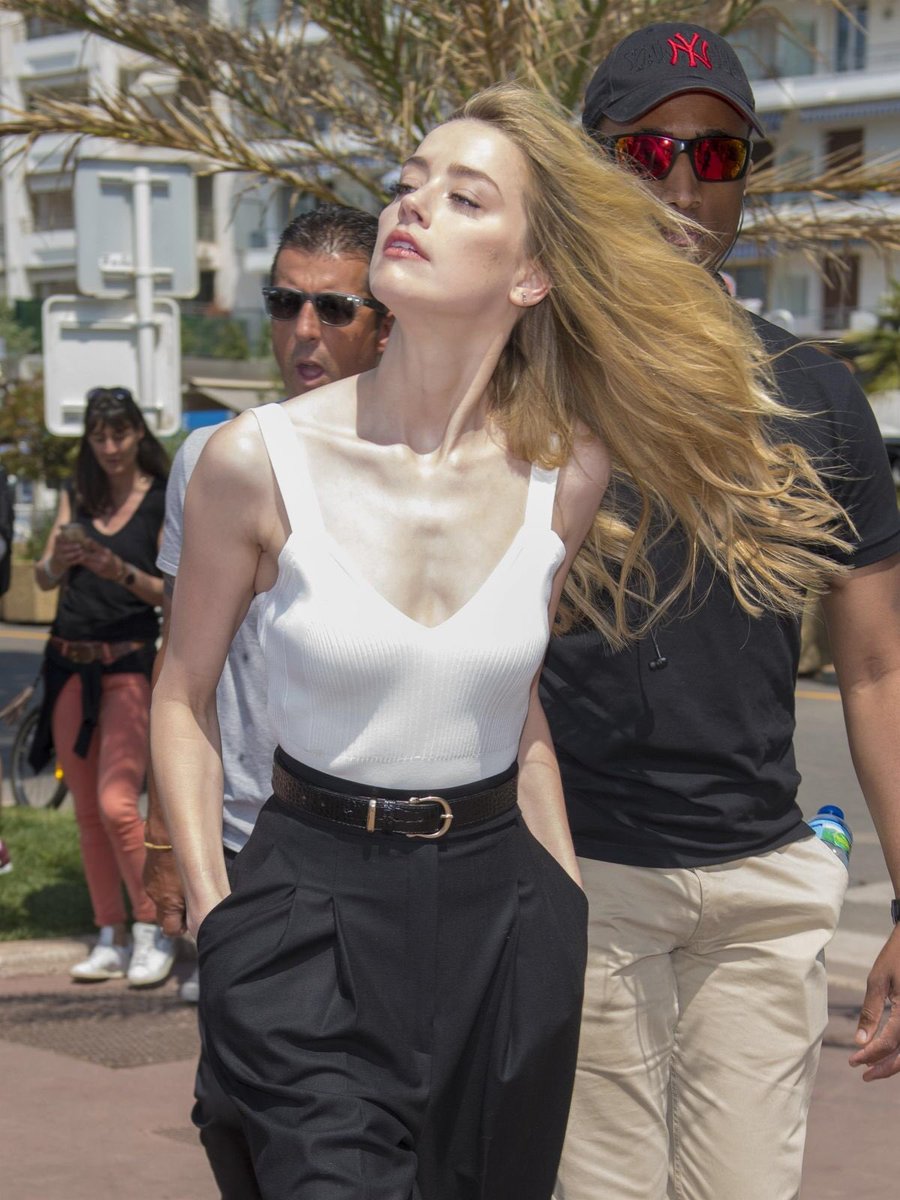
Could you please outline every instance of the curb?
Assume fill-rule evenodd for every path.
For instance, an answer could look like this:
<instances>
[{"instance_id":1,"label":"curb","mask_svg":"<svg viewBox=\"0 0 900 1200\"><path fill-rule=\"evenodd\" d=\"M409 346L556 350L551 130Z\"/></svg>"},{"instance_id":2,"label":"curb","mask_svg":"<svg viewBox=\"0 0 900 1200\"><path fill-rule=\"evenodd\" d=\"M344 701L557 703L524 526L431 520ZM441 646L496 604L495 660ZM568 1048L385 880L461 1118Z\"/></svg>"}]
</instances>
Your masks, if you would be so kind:
<instances>
[{"instance_id":1,"label":"curb","mask_svg":"<svg viewBox=\"0 0 900 1200\"><path fill-rule=\"evenodd\" d=\"M92 933L68 938L20 940L0 943L0 979L19 976L56 974L62 972L79 960L94 943L96 935ZM190 939L179 938L177 942L176 961L196 961L196 947Z\"/></svg>"}]
</instances>

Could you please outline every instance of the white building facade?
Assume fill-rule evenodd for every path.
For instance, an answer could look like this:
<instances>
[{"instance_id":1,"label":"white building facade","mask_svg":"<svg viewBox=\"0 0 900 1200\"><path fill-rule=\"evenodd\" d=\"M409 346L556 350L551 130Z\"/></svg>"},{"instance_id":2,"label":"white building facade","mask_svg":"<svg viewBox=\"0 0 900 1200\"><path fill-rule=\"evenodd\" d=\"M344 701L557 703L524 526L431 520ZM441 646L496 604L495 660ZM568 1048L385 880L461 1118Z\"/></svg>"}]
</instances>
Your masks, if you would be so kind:
<instances>
[{"instance_id":1,"label":"white building facade","mask_svg":"<svg viewBox=\"0 0 900 1200\"><path fill-rule=\"evenodd\" d=\"M74 168L79 155L95 157L99 150L110 156L172 160L174 155L163 151L145 151L108 142L84 142L73 151L70 138L51 136L40 138L26 153L12 156L9 138L0 163L0 301L38 303L50 295L77 292L75 226L73 196ZM182 313L228 313L244 321L252 349L263 323L259 288L266 279L280 233L290 218L313 203L286 186L234 173L202 174L202 164L197 163L197 258L199 289L195 300L182 302ZM69 32L49 22L5 13L0 14L0 95L11 108L27 108L31 98L42 93L80 101L126 86L131 91L176 102L180 96L191 97L190 82L161 74L148 59L128 50L80 33ZM183 7L224 22L271 21L281 6L274 0L184 0Z\"/></svg>"},{"instance_id":2,"label":"white building facade","mask_svg":"<svg viewBox=\"0 0 900 1200\"><path fill-rule=\"evenodd\" d=\"M829 162L868 162L900 152L900 4L889 0L855 3L847 1L844 13L827 3L797 2L785 7L793 32L777 31L771 17L747 26L731 38L751 78L758 111L768 134L768 144L757 148L757 158L773 153L775 165L793 165L807 176L820 173ZM818 267L801 253L788 253L744 240L737 245L724 269L735 279L739 297L802 335L838 337L847 332L871 327L881 299L900 272L899 255L881 251L856 240L833 246L844 268ZM873 211L900 216L900 198L871 196L864 201ZM774 197L789 219L791 196Z\"/></svg>"}]
</instances>

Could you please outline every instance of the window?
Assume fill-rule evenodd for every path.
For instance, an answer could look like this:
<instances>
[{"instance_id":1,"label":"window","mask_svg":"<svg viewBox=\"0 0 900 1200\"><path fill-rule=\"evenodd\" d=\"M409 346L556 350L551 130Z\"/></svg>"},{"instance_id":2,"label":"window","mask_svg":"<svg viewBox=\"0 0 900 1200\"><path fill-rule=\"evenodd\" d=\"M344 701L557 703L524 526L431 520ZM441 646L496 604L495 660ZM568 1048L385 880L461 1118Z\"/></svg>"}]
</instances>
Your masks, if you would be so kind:
<instances>
[{"instance_id":1,"label":"window","mask_svg":"<svg viewBox=\"0 0 900 1200\"><path fill-rule=\"evenodd\" d=\"M34 40L50 36L71 32L65 24L39 17L27 17L25 23L27 40Z\"/></svg>"},{"instance_id":2,"label":"window","mask_svg":"<svg viewBox=\"0 0 900 1200\"><path fill-rule=\"evenodd\" d=\"M37 175L29 178L27 185L32 217L32 228L34 232L48 232L58 230L70 230L74 228L74 207L73 190L71 177L58 175Z\"/></svg>"},{"instance_id":3,"label":"window","mask_svg":"<svg viewBox=\"0 0 900 1200\"><path fill-rule=\"evenodd\" d=\"M761 302L761 307L765 308L768 292L768 270L766 266L758 264L741 266L729 264L726 269L735 281L737 298L742 301L757 300Z\"/></svg>"},{"instance_id":4,"label":"window","mask_svg":"<svg viewBox=\"0 0 900 1200\"><path fill-rule=\"evenodd\" d=\"M775 278L773 301L773 308L786 310L796 317L805 317L809 315L809 278L805 275L789 274Z\"/></svg>"},{"instance_id":5,"label":"window","mask_svg":"<svg viewBox=\"0 0 900 1200\"><path fill-rule=\"evenodd\" d=\"M287 184L278 186L274 196L275 210L279 233L293 218L303 213L311 211L317 206L315 199L311 196L301 192Z\"/></svg>"},{"instance_id":6,"label":"window","mask_svg":"<svg viewBox=\"0 0 900 1200\"><path fill-rule=\"evenodd\" d=\"M209 175L196 177L197 225L196 237L201 241L215 241L215 231L213 197L213 177Z\"/></svg>"},{"instance_id":7,"label":"window","mask_svg":"<svg viewBox=\"0 0 900 1200\"><path fill-rule=\"evenodd\" d=\"M59 278L46 278L33 281L32 286L33 295L37 301L42 301L50 296L67 294L72 295L77 294L77 285L74 277L61 277Z\"/></svg>"},{"instance_id":8,"label":"window","mask_svg":"<svg viewBox=\"0 0 900 1200\"><path fill-rule=\"evenodd\" d=\"M858 255L847 255L839 263L829 259L824 266L822 290L823 302L823 330L843 330L849 327L851 314L859 305L859 271L860 261Z\"/></svg>"},{"instance_id":9,"label":"window","mask_svg":"<svg viewBox=\"0 0 900 1200\"><path fill-rule=\"evenodd\" d=\"M840 72L862 70L866 68L868 25L868 3L847 3L836 14L835 55L835 71Z\"/></svg>"},{"instance_id":10,"label":"window","mask_svg":"<svg viewBox=\"0 0 900 1200\"><path fill-rule=\"evenodd\" d=\"M729 38L750 79L755 80L814 74L816 65L816 27L814 21L794 21L790 28L778 27L770 20L749 22Z\"/></svg>"},{"instance_id":11,"label":"window","mask_svg":"<svg viewBox=\"0 0 900 1200\"><path fill-rule=\"evenodd\" d=\"M824 138L825 169L850 168L862 166L864 158L864 131L861 127L847 129L826 131Z\"/></svg>"},{"instance_id":12,"label":"window","mask_svg":"<svg viewBox=\"0 0 900 1200\"><path fill-rule=\"evenodd\" d=\"M88 103L90 97L87 77L83 75L69 75L55 79L45 79L40 83L26 84L25 105L29 112L34 110L39 99L50 99L83 104Z\"/></svg>"},{"instance_id":13,"label":"window","mask_svg":"<svg viewBox=\"0 0 900 1200\"><path fill-rule=\"evenodd\" d=\"M214 301L215 291L215 282L216 272L213 270L201 270L199 273L199 284L197 293L193 300L205 304L210 304Z\"/></svg>"}]
</instances>

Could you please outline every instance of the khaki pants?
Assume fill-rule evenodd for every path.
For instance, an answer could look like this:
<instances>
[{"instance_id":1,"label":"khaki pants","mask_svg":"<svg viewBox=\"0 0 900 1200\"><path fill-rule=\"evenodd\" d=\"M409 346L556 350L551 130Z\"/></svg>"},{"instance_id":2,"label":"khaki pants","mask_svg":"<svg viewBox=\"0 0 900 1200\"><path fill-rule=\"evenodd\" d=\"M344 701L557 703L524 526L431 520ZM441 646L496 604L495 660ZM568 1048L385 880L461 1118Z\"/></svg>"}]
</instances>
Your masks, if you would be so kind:
<instances>
[{"instance_id":1,"label":"khaki pants","mask_svg":"<svg viewBox=\"0 0 900 1200\"><path fill-rule=\"evenodd\" d=\"M798 1196L808 1107L828 1010L823 950L833 935L847 882L846 868L818 839L812 837L764 855L711 867L665 870L579 860L590 905L589 960L576 1085L555 1200L794 1200Z\"/></svg>"}]
</instances>

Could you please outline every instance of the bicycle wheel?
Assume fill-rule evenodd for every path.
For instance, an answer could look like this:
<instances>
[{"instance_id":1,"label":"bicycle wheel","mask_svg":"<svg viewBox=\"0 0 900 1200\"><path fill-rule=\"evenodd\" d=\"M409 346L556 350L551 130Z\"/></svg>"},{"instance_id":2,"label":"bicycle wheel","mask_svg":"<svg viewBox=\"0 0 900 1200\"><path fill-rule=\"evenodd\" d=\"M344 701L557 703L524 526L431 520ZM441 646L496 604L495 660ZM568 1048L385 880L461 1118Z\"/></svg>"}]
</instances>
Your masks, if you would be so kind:
<instances>
[{"instance_id":1,"label":"bicycle wheel","mask_svg":"<svg viewBox=\"0 0 900 1200\"><path fill-rule=\"evenodd\" d=\"M18 728L11 752L11 784L16 805L37 807L59 808L68 791L61 768L54 756L40 772L34 773L28 762L28 757L39 716L39 709L31 709L23 718Z\"/></svg>"}]
</instances>

